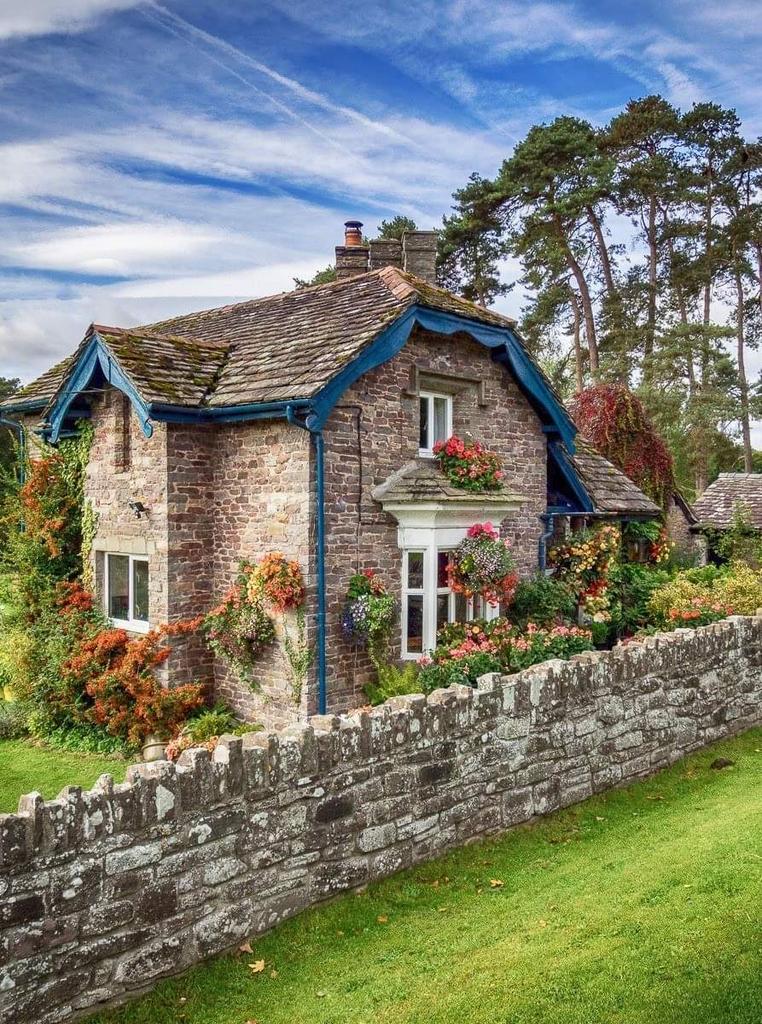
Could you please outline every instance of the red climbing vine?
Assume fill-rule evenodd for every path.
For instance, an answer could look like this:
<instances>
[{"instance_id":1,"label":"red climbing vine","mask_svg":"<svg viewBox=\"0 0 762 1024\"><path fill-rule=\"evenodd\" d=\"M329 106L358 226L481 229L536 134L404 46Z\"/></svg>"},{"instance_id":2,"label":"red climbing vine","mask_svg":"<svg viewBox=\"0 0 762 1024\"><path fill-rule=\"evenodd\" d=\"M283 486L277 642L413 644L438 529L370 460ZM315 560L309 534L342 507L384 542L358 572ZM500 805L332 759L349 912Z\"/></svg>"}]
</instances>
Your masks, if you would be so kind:
<instances>
[{"instance_id":1,"label":"red climbing vine","mask_svg":"<svg viewBox=\"0 0 762 1024\"><path fill-rule=\"evenodd\" d=\"M663 508L667 506L674 487L673 460L666 444L653 425L640 399L621 384L601 384L582 391L575 398L572 412L582 437L591 442L599 452L621 470L653 500Z\"/></svg>"}]
</instances>

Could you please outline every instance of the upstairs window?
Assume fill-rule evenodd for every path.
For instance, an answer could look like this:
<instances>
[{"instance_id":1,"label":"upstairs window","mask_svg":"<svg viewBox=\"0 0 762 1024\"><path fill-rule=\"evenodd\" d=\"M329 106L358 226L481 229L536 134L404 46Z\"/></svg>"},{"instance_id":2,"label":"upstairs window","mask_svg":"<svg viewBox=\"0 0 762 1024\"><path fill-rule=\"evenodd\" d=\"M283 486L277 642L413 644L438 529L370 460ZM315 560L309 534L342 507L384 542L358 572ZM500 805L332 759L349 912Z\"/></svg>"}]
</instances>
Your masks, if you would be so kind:
<instances>
[{"instance_id":1,"label":"upstairs window","mask_svg":"<svg viewBox=\"0 0 762 1024\"><path fill-rule=\"evenodd\" d=\"M113 624L133 632L147 632L149 627L149 567L147 558L110 553L105 556L104 573L104 593L106 614Z\"/></svg>"},{"instance_id":2,"label":"upstairs window","mask_svg":"<svg viewBox=\"0 0 762 1024\"><path fill-rule=\"evenodd\" d=\"M433 446L439 441L446 441L452 434L452 395L421 391L419 398L420 417L419 432L419 455L426 457L433 457Z\"/></svg>"}]
</instances>

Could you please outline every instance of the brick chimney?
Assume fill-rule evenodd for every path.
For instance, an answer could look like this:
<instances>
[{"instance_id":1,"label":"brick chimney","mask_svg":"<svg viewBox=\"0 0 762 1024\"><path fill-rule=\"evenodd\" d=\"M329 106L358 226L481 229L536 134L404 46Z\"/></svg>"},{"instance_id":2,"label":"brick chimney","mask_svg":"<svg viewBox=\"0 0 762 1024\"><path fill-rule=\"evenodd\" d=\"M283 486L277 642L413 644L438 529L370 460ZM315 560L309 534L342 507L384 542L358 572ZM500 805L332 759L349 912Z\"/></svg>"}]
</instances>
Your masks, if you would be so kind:
<instances>
[{"instance_id":1,"label":"brick chimney","mask_svg":"<svg viewBox=\"0 0 762 1024\"><path fill-rule=\"evenodd\" d=\"M362 222L351 220L345 222L345 233L344 246L335 246L335 258L336 274L339 279L355 276L368 271L369 257L369 247L363 243Z\"/></svg>"},{"instance_id":2,"label":"brick chimney","mask_svg":"<svg viewBox=\"0 0 762 1024\"><path fill-rule=\"evenodd\" d=\"M403 233L402 245L403 269L432 285L436 285L436 261L438 232L434 230L428 231L422 229Z\"/></svg>"}]
</instances>

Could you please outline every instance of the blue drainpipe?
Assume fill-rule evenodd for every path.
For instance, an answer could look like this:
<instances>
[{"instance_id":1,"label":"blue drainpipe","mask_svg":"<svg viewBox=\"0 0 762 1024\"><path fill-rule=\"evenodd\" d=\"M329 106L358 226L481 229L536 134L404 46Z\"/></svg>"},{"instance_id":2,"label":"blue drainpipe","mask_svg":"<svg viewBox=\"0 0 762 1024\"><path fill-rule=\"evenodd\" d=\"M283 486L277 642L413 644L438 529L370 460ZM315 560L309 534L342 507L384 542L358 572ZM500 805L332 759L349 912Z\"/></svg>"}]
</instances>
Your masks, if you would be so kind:
<instances>
[{"instance_id":1,"label":"blue drainpipe","mask_svg":"<svg viewBox=\"0 0 762 1024\"><path fill-rule=\"evenodd\" d=\"M539 516L545 528L539 539L539 571L544 572L547 566L547 542L553 534L553 515L546 513Z\"/></svg>"},{"instance_id":2,"label":"blue drainpipe","mask_svg":"<svg viewBox=\"0 0 762 1024\"><path fill-rule=\"evenodd\" d=\"M325 575L325 518L324 495L324 441L322 430L309 426L309 418L305 421L298 419L293 405L287 405L286 414L288 422L310 432L315 449L316 467L316 533L317 613L316 621L317 633L317 662L318 708L320 715L327 713L326 664L326 598Z\"/></svg>"},{"instance_id":3,"label":"blue drainpipe","mask_svg":"<svg viewBox=\"0 0 762 1024\"><path fill-rule=\"evenodd\" d=\"M25 481L25 433L23 424L17 421L9 419L0 415L0 425L8 428L17 434L18 438L19 452L20 455L18 472L19 478L19 482L22 486Z\"/></svg>"}]
</instances>

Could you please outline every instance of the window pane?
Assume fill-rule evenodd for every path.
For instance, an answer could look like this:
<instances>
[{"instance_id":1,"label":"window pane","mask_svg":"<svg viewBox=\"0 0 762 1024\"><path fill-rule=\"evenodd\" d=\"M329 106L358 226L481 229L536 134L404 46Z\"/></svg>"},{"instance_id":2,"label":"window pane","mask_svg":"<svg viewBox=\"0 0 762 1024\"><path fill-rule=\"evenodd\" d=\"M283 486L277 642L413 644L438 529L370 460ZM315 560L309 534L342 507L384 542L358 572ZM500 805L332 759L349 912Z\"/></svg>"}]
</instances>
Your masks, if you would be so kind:
<instances>
[{"instance_id":1,"label":"window pane","mask_svg":"<svg viewBox=\"0 0 762 1024\"><path fill-rule=\"evenodd\" d=\"M424 559L423 552L411 552L407 553L408 562L407 565L407 585L408 589L423 589L424 573L423 567Z\"/></svg>"},{"instance_id":2,"label":"window pane","mask_svg":"<svg viewBox=\"0 0 762 1024\"><path fill-rule=\"evenodd\" d=\"M444 588L448 586L447 575L447 568L449 563L450 551L437 551L437 588Z\"/></svg>"},{"instance_id":3,"label":"window pane","mask_svg":"<svg viewBox=\"0 0 762 1024\"><path fill-rule=\"evenodd\" d=\"M137 620L148 621L149 616L148 611L149 604L148 575L148 561L133 561L133 618Z\"/></svg>"},{"instance_id":4,"label":"window pane","mask_svg":"<svg viewBox=\"0 0 762 1024\"><path fill-rule=\"evenodd\" d=\"M125 620L129 619L129 557L120 555L108 555L108 613L111 618Z\"/></svg>"},{"instance_id":5,"label":"window pane","mask_svg":"<svg viewBox=\"0 0 762 1024\"><path fill-rule=\"evenodd\" d=\"M437 614L436 625L437 631L449 621L449 594L442 594L437 595L436 608Z\"/></svg>"},{"instance_id":6,"label":"window pane","mask_svg":"<svg viewBox=\"0 0 762 1024\"><path fill-rule=\"evenodd\" d=\"M468 612L468 601L465 595L459 593L455 595L455 621L462 623L468 621L469 617Z\"/></svg>"},{"instance_id":7,"label":"window pane","mask_svg":"<svg viewBox=\"0 0 762 1024\"><path fill-rule=\"evenodd\" d=\"M429 400L425 397L419 398L420 416L419 445L420 449L427 449L430 447L429 440Z\"/></svg>"},{"instance_id":8,"label":"window pane","mask_svg":"<svg viewBox=\"0 0 762 1024\"><path fill-rule=\"evenodd\" d=\"M434 428L432 440L432 445L438 441L447 440L448 435L447 422L448 399L441 397L436 397L433 399L434 413Z\"/></svg>"},{"instance_id":9,"label":"window pane","mask_svg":"<svg viewBox=\"0 0 762 1024\"><path fill-rule=\"evenodd\" d=\"M423 654L423 596L409 596L407 608L407 652Z\"/></svg>"}]
</instances>

